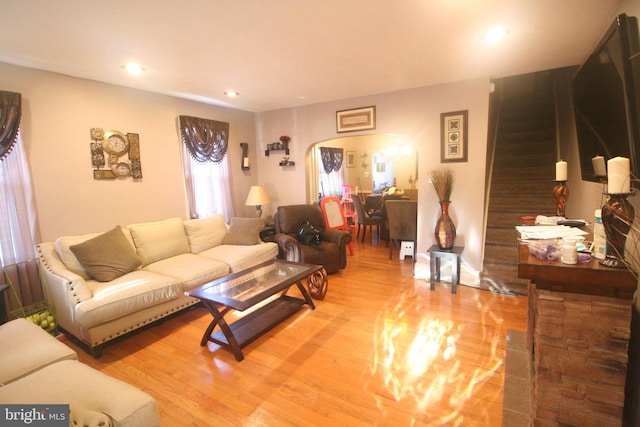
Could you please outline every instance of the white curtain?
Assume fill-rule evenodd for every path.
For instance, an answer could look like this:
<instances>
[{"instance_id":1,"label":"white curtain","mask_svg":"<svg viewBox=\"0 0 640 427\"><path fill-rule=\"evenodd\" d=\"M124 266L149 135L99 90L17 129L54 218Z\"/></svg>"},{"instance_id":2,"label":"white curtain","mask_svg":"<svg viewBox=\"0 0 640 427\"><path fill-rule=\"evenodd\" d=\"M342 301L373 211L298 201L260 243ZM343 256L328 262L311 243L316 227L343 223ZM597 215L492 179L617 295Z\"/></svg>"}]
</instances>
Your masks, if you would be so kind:
<instances>
[{"instance_id":1,"label":"white curtain","mask_svg":"<svg viewBox=\"0 0 640 427\"><path fill-rule=\"evenodd\" d=\"M320 193L324 196L341 196L342 192L342 185L344 181L344 167L342 167L337 171L332 171L328 173L325 171L320 153L320 148L316 148L318 177Z\"/></svg>"},{"instance_id":2,"label":"white curtain","mask_svg":"<svg viewBox=\"0 0 640 427\"><path fill-rule=\"evenodd\" d=\"M35 258L35 251L34 246L37 241L36 215L33 192L28 164L24 151L22 138L19 132L16 143L12 150L0 163L0 261L3 266L29 260Z\"/></svg>"},{"instance_id":3,"label":"white curtain","mask_svg":"<svg viewBox=\"0 0 640 427\"><path fill-rule=\"evenodd\" d=\"M228 162L228 156L218 163L209 162L199 163L192 158L185 144L182 144L183 148L183 159L185 174L185 179L190 207L191 218L204 218L219 213L223 214L226 222L230 221L234 214L230 184L230 180Z\"/></svg>"}]
</instances>

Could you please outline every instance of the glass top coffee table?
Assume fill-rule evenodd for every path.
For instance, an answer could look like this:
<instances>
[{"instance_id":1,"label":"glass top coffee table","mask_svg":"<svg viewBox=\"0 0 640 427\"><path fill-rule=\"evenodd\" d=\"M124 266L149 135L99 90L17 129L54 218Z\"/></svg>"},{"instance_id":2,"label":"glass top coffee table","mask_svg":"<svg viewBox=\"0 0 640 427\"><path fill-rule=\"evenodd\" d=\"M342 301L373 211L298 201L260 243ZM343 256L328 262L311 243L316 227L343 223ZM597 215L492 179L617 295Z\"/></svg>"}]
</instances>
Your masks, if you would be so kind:
<instances>
[{"instance_id":1,"label":"glass top coffee table","mask_svg":"<svg viewBox=\"0 0 640 427\"><path fill-rule=\"evenodd\" d=\"M234 353L236 360L240 361L244 359L241 349L296 312L306 303L310 309L316 309L311 296L321 300L326 293L327 281L326 270L320 265L303 264L279 260L271 260L246 270L227 276L186 292L186 295L199 298L214 318L207 328L201 341L201 346L205 346L209 340ZM244 311L279 293L280 296L265 304L254 311L230 324L223 317L232 310ZM304 298L300 298L286 295L289 288L293 285L297 286ZM302 284L305 280L309 290ZM219 330L213 333L217 325Z\"/></svg>"}]
</instances>

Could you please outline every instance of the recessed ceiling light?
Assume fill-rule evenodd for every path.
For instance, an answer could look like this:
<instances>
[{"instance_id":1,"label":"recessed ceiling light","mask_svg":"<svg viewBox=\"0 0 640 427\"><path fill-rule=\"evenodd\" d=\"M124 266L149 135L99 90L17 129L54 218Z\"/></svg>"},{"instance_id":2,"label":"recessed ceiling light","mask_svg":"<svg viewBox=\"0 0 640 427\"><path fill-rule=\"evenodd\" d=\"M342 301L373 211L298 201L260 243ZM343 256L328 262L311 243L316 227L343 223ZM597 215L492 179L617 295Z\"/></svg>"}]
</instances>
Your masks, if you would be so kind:
<instances>
[{"instance_id":1,"label":"recessed ceiling light","mask_svg":"<svg viewBox=\"0 0 640 427\"><path fill-rule=\"evenodd\" d=\"M225 94L226 95L230 97L235 97L240 95L240 93L235 91L226 91Z\"/></svg>"},{"instance_id":2,"label":"recessed ceiling light","mask_svg":"<svg viewBox=\"0 0 640 427\"><path fill-rule=\"evenodd\" d=\"M485 35L485 41L490 44L494 44L499 42L503 40L506 34L506 30L503 27L499 26L495 26L488 30L486 34Z\"/></svg>"},{"instance_id":3,"label":"recessed ceiling light","mask_svg":"<svg viewBox=\"0 0 640 427\"><path fill-rule=\"evenodd\" d=\"M134 62L129 62L131 63L127 63L124 67L128 73L135 75L137 75L141 74L145 71L143 67L139 64Z\"/></svg>"}]
</instances>

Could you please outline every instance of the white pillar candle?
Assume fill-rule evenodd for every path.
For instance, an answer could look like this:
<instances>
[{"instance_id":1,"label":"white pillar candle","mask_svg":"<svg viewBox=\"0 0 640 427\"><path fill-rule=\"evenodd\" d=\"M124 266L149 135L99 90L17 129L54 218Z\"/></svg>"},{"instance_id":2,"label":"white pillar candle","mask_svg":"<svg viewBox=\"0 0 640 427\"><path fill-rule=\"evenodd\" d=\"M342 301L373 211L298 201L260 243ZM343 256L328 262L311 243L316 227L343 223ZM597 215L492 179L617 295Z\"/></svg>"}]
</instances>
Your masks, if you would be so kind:
<instances>
[{"instance_id":1,"label":"white pillar candle","mask_svg":"<svg viewBox=\"0 0 640 427\"><path fill-rule=\"evenodd\" d=\"M562 160L556 163L556 181L567 181L567 162Z\"/></svg>"},{"instance_id":2,"label":"white pillar candle","mask_svg":"<svg viewBox=\"0 0 640 427\"><path fill-rule=\"evenodd\" d=\"M608 175L608 193L613 194L623 194L630 193L630 162L628 158L620 157L611 158L607 163Z\"/></svg>"},{"instance_id":3,"label":"white pillar candle","mask_svg":"<svg viewBox=\"0 0 640 427\"><path fill-rule=\"evenodd\" d=\"M244 168L248 168L249 166L249 159L248 157L244 157L243 160L243 166Z\"/></svg>"},{"instance_id":4,"label":"white pillar candle","mask_svg":"<svg viewBox=\"0 0 640 427\"><path fill-rule=\"evenodd\" d=\"M595 177L596 176L601 176L603 177L607 175L606 170L605 161L603 156L596 156L592 158L592 164Z\"/></svg>"}]
</instances>

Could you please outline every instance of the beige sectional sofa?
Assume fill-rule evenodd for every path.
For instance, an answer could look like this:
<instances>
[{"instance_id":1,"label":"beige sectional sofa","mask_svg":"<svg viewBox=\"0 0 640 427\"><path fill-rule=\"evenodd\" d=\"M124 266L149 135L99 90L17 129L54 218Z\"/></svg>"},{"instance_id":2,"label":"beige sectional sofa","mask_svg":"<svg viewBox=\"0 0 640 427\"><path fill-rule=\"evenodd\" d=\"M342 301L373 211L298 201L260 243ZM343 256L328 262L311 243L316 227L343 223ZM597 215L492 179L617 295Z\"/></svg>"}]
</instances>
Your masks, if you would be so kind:
<instances>
[{"instance_id":1,"label":"beige sectional sofa","mask_svg":"<svg viewBox=\"0 0 640 427\"><path fill-rule=\"evenodd\" d=\"M96 358L101 355L103 343L197 303L197 299L185 296L184 292L213 280L275 258L278 254L277 244L270 242L261 242L259 235L263 221L252 218L233 218L228 226L220 214L208 218L191 220L176 218L115 228L106 232L76 236L59 237L55 242L37 244L39 263L48 300L54 305L58 325L65 331L85 343Z\"/></svg>"},{"instance_id":2,"label":"beige sectional sofa","mask_svg":"<svg viewBox=\"0 0 640 427\"><path fill-rule=\"evenodd\" d=\"M154 398L129 384L108 376L78 361L76 353L71 349L51 336L39 327L24 319L20 318L0 326L0 401L4 405L12 404L29 406L58 404L69 405L69 426L88 426L151 427L160 425L159 412Z\"/></svg>"}]
</instances>

